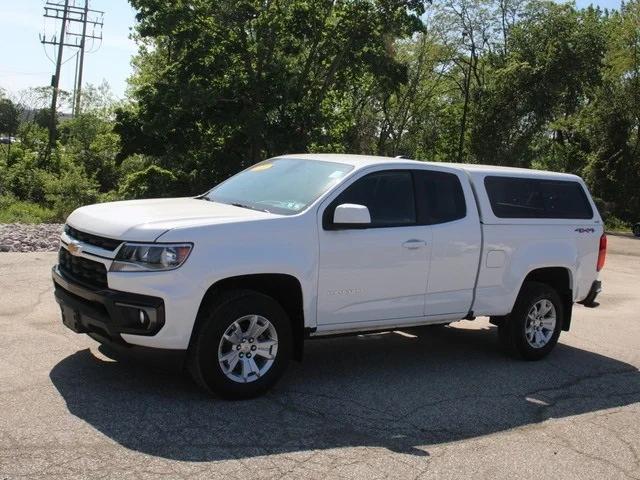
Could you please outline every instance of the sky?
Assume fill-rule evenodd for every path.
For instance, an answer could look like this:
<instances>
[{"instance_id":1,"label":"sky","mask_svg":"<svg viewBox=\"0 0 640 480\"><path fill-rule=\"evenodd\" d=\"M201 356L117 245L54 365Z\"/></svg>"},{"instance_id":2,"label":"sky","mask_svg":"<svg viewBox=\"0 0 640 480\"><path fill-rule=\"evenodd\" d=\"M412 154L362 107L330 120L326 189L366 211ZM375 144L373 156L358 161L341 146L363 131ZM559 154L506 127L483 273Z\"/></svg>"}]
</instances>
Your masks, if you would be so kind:
<instances>
[{"instance_id":1,"label":"sky","mask_svg":"<svg viewBox=\"0 0 640 480\"><path fill-rule=\"evenodd\" d=\"M29 87L49 85L56 65L46 57L54 58L53 46L49 46L46 50L39 40L39 34L46 32L48 37L54 34L59 35L59 22L43 19L45 0L0 0L0 44L2 51L0 55L0 87L11 95ZM103 80L107 80L116 98L125 97L126 82L132 71L130 60L137 49L134 41L128 37L135 22L135 12L126 0L90 0L90 8L104 11L103 41L98 50L85 55L84 83L100 84ZM68 61L62 66L60 88L71 91L73 87L75 60L72 56L77 49L67 48L62 59ZM577 0L576 4L580 8L592 3L603 8L618 8L620 0ZM83 4L83 0L69 0L78 4ZM63 0L48 0L55 3Z\"/></svg>"},{"instance_id":2,"label":"sky","mask_svg":"<svg viewBox=\"0 0 640 480\"><path fill-rule=\"evenodd\" d=\"M51 77L55 70L55 64L46 57L55 58L54 47L50 45L45 49L39 39L39 35L46 31L47 37L54 35L59 36L59 21L43 19L45 0L0 0L0 87L10 94L14 94L27 87L50 85ZM131 56L137 51L135 42L128 37L135 22L135 11L126 0L90 0L90 8L104 11L103 41L99 49L92 53L85 53L83 84L90 83L98 85L106 78L116 98L123 98L126 87L126 81L132 70L130 63ZM75 59L74 54L78 49L65 47L63 61L68 60L62 67L60 79L60 88L71 91L74 83ZM84 0L75 0L76 4L84 6ZM65 3L60 0L49 0L53 3Z\"/></svg>"}]
</instances>

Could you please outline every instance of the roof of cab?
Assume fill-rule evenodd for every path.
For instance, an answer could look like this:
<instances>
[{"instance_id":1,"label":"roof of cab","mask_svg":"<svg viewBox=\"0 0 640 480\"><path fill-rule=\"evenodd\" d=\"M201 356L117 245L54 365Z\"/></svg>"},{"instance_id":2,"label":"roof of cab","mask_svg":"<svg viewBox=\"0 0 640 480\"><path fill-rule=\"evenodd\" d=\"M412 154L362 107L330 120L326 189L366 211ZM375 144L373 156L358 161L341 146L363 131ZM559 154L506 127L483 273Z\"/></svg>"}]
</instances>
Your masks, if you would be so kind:
<instances>
[{"instance_id":1,"label":"roof of cab","mask_svg":"<svg viewBox=\"0 0 640 480\"><path fill-rule=\"evenodd\" d=\"M389 157L368 155L346 154L339 154L313 153L311 154L291 154L279 156L278 158L291 158L313 160L335 162L351 165L357 168L372 165L399 163L413 163L420 164L425 163L419 161Z\"/></svg>"},{"instance_id":2,"label":"roof of cab","mask_svg":"<svg viewBox=\"0 0 640 480\"><path fill-rule=\"evenodd\" d=\"M523 177L537 177L542 176L569 179L580 179L576 175L542 170L490 165L470 164L443 162L431 162L389 157L368 155L311 153L313 154L292 154L279 156L278 158L293 158L344 163L359 168L374 165L390 165L397 164L401 166L409 167L413 164L420 165L428 165L446 167L467 172L470 174L478 174L482 176L490 174L494 174L513 175Z\"/></svg>"}]
</instances>

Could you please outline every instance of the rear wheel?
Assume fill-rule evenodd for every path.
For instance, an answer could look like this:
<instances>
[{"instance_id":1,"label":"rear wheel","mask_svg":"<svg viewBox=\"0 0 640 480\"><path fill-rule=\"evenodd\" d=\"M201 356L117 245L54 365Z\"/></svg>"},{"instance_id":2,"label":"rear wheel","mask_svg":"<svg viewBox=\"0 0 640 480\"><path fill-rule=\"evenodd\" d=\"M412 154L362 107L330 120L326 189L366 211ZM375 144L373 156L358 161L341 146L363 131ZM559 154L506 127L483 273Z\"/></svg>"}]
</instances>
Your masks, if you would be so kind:
<instances>
[{"instance_id":1,"label":"rear wheel","mask_svg":"<svg viewBox=\"0 0 640 480\"><path fill-rule=\"evenodd\" d=\"M633 232L634 236L639 237L640 237L640 223L638 223L633 226Z\"/></svg>"},{"instance_id":2,"label":"rear wheel","mask_svg":"<svg viewBox=\"0 0 640 480\"><path fill-rule=\"evenodd\" d=\"M208 391L227 398L238 399L255 397L274 385L285 371L290 359L292 338L290 321L282 307L271 297L252 291L236 291L217 298L203 315L199 322L200 327L197 332L190 351L190 370L195 381Z\"/></svg>"},{"instance_id":3,"label":"rear wheel","mask_svg":"<svg viewBox=\"0 0 640 480\"><path fill-rule=\"evenodd\" d=\"M537 282L528 282L524 284L511 314L503 318L498 325L500 343L508 352L527 360L538 360L550 353L557 343L561 330L564 317L562 302L557 292L549 285Z\"/></svg>"}]
</instances>

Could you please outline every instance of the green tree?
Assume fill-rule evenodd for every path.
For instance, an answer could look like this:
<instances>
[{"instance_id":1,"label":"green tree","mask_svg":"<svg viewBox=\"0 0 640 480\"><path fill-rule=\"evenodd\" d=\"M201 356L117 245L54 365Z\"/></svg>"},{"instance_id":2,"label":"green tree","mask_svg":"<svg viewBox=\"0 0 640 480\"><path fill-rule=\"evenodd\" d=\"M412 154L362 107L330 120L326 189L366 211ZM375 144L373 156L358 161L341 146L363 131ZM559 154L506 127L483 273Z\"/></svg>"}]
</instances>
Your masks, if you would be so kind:
<instances>
[{"instance_id":1,"label":"green tree","mask_svg":"<svg viewBox=\"0 0 640 480\"><path fill-rule=\"evenodd\" d=\"M579 128L581 111L595 99L602 80L602 66L607 43L606 20L602 13L591 8L579 12L571 5L546 2L531 2L520 20L510 29L509 52L506 56L489 55L487 59L487 82L479 95L480 101L474 104L470 150L476 161L530 167L535 161L542 162L551 148L553 159L565 148L570 153L583 141ZM579 172L582 165L578 162L546 163L545 167Z\"/></svg>"},{"instance_id":2,"label":"green tree","mask_svg":"<svg viewBox=\"0 0 640 480\"><path fill-rule=\"evenodd\" d=\"M589 158L584 173L595 195L603 201L607 213L628 221L638 221L640 208L640 1L634 0L621 6L621 10L612 14L610 18L610 32L606 60L603 70L604 82L598 98L585 122L589 134Z\"/></svg>"},{"instance_id":3,"label":"green tree","mask_svg":"<svg viewBox=\"0 0 640 480\"><path fill-rule=\"evenodd\" d=\"M15 134L19 125L19 111L15 104L11 100L0 95L0 133L5 133L11 135Z\"/></svg>"},{"instance_id":4,"label":"green tree","mask_svg":"<svg viewBox=\"0 0 640 480\"><path fill-rule=\"evenodd\" d=\"M139 12L137 32L142 47L136 61L137 72L131 83L135 104L118 112L118 132L122 138L124 156L139 153L157 156L162 167L171 169L179 177L188 178L194 190L198 190L261 158L287 151L305 151L311 146L333 145L333 138L327 138L327 126L341 108L353 85L359 85L367 75L388 90L406 80L406 67L394 58L393 42L397 38L408 37L421 29L420 15L424 14L424 2L417 0L322 0L222 1L204 0L168 3L160 0L131 0Z\"/></svg>"}]
</instances>

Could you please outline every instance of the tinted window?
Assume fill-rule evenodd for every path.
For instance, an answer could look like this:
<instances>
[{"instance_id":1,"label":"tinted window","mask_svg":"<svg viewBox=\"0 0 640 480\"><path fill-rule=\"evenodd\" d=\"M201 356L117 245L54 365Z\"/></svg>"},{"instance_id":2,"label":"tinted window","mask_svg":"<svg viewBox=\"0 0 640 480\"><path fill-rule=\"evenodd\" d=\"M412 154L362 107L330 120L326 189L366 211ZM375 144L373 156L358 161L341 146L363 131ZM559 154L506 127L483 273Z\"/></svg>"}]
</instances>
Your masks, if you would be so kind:
<instances>
[{"instance_id":1,"label":"tinted window","mask_svg":"<svg viewBox=\"0 0 640 480\"><path fill-rule=\"evenodd\" d=\"M451 173L428 171L414 171L416 183L416 192L418 200L420 223L425 224L435 224L453 221L462 218L466 217L466 207L464 194L459 180L457 176Z\"/></svg>"},{"instance_id":2,"label":"tinted window","mask_svg":"<svg viewBox=\"0 0 640 480\"><path fill-rule=\"evenodd\" d=\"M592 219L593 211L584 191L578 182L535 179L500 177L485 177L485 185L494 214L501 218L548 218L571 219Z\"/></svg>"},{"instance_id":3,"label":"tinted window","mask_svg":"<svg viewBox=\"0 0 640 480\"><path fill-rule=\"evenodd\" d=\"M363 205L368 207L371 217L371 227L382 227L412 225L416 223L416 214L413 185L411 173L406 171L384 171L370 174L356 181L337 197L326 211L325 225L332 223L333 215L336 206L347 203Z\"/></svg>"}]
</instances>

